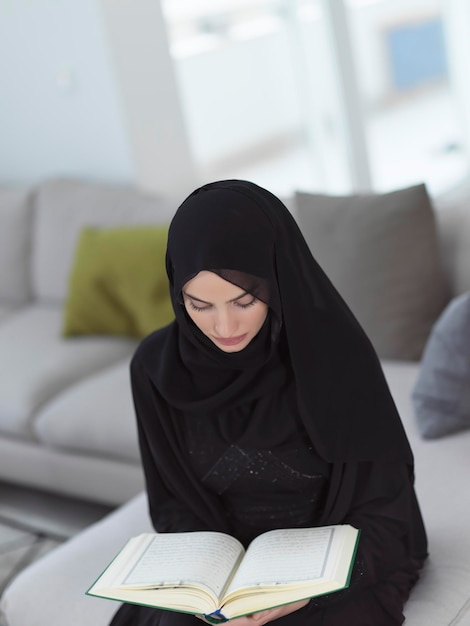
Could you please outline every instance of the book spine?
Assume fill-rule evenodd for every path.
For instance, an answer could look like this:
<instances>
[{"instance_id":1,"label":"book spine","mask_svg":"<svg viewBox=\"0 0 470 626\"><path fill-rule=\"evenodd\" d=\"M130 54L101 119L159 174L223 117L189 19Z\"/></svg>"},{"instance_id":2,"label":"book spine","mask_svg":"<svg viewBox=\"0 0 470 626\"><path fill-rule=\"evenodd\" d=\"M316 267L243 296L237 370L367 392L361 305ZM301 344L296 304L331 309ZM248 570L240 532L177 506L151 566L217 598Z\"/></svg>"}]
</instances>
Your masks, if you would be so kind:
<instances>
[{"instance_id":1,"label":"book spine","mask_svg":"<svg viewBox=\"0 0 470 626\"><path fill-rule=\"evenodd\" d=\"M226 622L230 620L229 619L225 617L221 611L221 609L218 609L218 610L212 613L208 614L204 614L204 616L205 620L211 624L221 624Z\"/></svg>"}]
</instances>

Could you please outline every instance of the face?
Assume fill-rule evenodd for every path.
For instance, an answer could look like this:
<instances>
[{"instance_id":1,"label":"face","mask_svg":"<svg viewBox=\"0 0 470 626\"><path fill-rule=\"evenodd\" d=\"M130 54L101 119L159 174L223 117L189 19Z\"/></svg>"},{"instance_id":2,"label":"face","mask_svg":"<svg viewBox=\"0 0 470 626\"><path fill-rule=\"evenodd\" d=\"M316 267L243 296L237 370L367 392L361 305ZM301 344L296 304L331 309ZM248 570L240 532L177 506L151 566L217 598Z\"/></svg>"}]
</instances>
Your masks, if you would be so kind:
<instances>
[{"instance_id":1,"label":"face","mask_svg":"<svg viewBox=\"0 0 470 626\"><path fill-rule=\"evenodd\" d=\"M183 297L186 311L198 328L222 350L226 352L237 352L245 348L261 329L268 313L268 306L247 292L210 271L202 271L183 286Z\"/></svg>"}]
</instances>

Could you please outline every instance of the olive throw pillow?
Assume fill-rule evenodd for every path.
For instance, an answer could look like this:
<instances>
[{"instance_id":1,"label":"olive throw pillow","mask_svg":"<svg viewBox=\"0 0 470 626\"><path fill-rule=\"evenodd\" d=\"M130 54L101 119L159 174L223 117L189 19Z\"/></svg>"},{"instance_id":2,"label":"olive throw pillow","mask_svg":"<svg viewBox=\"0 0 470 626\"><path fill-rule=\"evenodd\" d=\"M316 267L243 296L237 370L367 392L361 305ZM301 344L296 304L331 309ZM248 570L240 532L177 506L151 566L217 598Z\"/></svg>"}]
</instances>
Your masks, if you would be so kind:
<instances>
[{"instance_id":1,"label":"olive throw pillow","mask_svg":"<svg viewBox=\"0 0 470 626\"><path fill-rule=\"evenodd\" d=\"M423 437L429 439L438 438L461 430L470 429L470 293L465 293L452 300L434 326L424 352L419 374L412 395L418 429Z\"/></svg>"},{"instance_id":2,"label":"olive throw pillow","mask_svg":"<svg viewBox=\"0 0 470 626\"><path fill-rule=\"evenodd\" d=\"M82 230L76 249L70 277L64 317L63 334L67 336L90 334L107 334L128 336L140 338L169 323L174 318L165 266L165 256L168 230L168 226L139 226L103 229L90 227Z\"/></svg>"}]
</instances>

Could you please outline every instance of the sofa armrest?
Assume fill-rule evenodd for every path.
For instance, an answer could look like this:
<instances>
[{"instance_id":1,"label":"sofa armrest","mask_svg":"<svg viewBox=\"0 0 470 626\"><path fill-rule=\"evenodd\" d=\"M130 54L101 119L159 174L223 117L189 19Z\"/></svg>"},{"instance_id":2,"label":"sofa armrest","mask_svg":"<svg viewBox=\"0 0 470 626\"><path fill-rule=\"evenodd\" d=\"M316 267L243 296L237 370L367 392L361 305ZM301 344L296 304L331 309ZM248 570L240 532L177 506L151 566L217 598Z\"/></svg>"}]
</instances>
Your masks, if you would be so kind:
<instances>
[{"instance_id":1,"label":"sofa armrest","mask_svg":"<svg viewBox=\"0 0 470 626\"><path fill-rule=\"evenodd\" d=\"M147 497L142 493L127 503L30 566L11 582L1 598L0 609L8 626L81 626L88 624L95 626L107 626L119 606L117 602L86 596L85 592L131 535L152 531L147 509Z\"/></svg>"}]
</instances>

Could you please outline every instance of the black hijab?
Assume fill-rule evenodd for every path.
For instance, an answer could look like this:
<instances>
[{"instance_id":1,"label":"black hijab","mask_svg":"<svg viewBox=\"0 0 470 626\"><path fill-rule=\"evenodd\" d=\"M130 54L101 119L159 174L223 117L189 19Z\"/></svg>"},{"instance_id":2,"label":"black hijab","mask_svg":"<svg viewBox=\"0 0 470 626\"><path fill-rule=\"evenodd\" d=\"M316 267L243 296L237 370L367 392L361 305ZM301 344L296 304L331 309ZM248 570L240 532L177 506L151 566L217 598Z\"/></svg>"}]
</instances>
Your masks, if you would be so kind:
<instances>
[{"instance_id":1,"label":"black hijab","mask_svg":"<svg viewBox=\"0 0 470 626\"><path fill-rule=\"evenodd\" d=\"M283 203L268 191L252 183L236 180L227 180L206 185L193 192L177 210L170 227L166 262L176 319L169 332L164 354L155 365L152 377L159 393L171 408L186 411L226 411L275 393L290 379L294 379L297 407L306 431L320 456L327 461L395 461L412 463L412 456L401 422L385 381L378 358L366 335L341 297L313 257L295 221ZM232 353L222 351L198 329L186 313L181 294L184 284L202 270L212 271L269 303L269 313L261 331L244 350ZM272 420L279 419L271 403L258 402L258 410L249 417L254 428L261 412L272 411Z\"/></svg>"}]
</instances>

